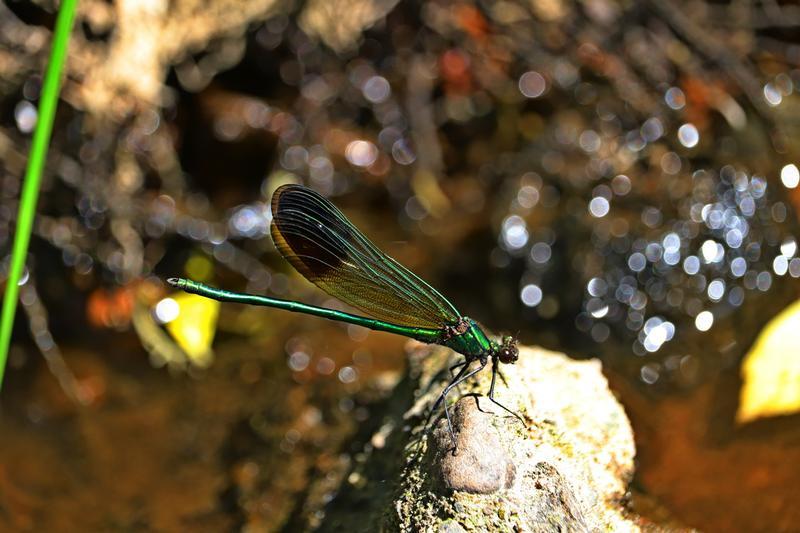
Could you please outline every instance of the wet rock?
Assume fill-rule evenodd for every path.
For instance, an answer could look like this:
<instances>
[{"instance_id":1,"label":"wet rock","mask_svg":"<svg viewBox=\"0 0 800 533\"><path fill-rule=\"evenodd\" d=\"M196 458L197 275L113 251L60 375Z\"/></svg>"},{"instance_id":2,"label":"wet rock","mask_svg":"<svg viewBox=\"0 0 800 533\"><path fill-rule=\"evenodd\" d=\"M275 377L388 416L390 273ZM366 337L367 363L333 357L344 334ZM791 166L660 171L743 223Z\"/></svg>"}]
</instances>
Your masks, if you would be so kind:
<instances>
[{"instance_id":1,"label":"wet rock","mask_svg":"<svg viewBox=\"0 0 800 533\"><path fill-rule=\"evenodd\" d=\"M488 368L477 379L452 392L450 410L456 435L457 453L452 455L453 444L442 411L433 431L425 428L426 413L440 392L447 373L439 371L455 361L453 354L444 349L413 345L409 379L397 389L389 412L397 416L380 429L386 440L382 449L365 449L355 469L361 483L343 488L328 509L323 530L350 531L449 531L456 526L464 531L639 531L637 517L623 507L628 485L633 473L635 449L631 427L622 408L609 389L598 361L574 361L563 355L537 348L522 348L518 364L503 368L507 386L499 378L495 398L527 420L527 426L485 398L492 373Z\"/></svg>"},{"instance_id":2,"label":"wet rock","mask_svg":"<svg viewBox=\"0 0 800 533\"><path fill-rule=\"evenodd\" d=\"M504 448L497 431L486 414L479 409L479 403L486 399L475 397L465 397L458 401L452 411L452 421L456 437L455 447L445 418L440 420L433 437L436 460L444 486L450 489L485 494L509 487L514 482L515 468Z\"/></svg>"}]
</instances>

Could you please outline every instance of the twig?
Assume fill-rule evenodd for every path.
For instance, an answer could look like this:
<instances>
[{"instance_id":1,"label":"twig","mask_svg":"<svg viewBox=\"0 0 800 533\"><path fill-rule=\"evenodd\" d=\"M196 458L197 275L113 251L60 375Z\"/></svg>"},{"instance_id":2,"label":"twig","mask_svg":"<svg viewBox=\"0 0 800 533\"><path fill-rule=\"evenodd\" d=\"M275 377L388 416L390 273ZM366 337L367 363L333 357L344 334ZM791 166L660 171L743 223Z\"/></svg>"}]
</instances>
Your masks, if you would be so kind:
<instances>
[{"instance_id":1,"label":"twig","mask_svg":"<svg viewBox=\"0 0 800 533\"><path fill-rule=\"evenodd\" d=\"M650 0L650 4L666 21L673 29L709 60L717 64L736 81L759 114L774 125L773 115L761 97L761 85L742 61L737 58L726 48L711 37L708 32L699 27L680 10L678 6L668 0Z\"/></svg>"}]
</instances>

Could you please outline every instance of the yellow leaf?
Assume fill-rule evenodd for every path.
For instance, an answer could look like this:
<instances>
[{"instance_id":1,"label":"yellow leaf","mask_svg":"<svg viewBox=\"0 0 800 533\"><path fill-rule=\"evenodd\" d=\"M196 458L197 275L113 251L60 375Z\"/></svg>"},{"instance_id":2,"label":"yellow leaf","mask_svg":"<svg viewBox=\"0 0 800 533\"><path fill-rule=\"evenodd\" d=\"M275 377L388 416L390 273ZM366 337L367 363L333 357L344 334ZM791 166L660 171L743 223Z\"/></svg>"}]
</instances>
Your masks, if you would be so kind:
<instances>
[{"instance_id":1,"label":"yellow leaf","mask_svg":"<svg viewBox=\"0 0 800 533\"><path fill-rule=\"evenodd\" d=\"M170 296L178 304L179 310L177 316L166 324L166 328L194 365L204 367L210 364L213 354L211 350L211 346L215 334L220 302L192 294L180 292Z\"/></svg>"},{"instance_id":2,"label":"yellow leaf","mask_svg":"<svg viewBox=\"0 0 800 533\"><path fill-rule=\"evenodd\" d=\"M740 400L736 418L738 423L744 423L763 417L792 414L800 410L800 300L786 308L766 325L742 363L743 386L740 392Z\"/></svg>"}]
</instances>

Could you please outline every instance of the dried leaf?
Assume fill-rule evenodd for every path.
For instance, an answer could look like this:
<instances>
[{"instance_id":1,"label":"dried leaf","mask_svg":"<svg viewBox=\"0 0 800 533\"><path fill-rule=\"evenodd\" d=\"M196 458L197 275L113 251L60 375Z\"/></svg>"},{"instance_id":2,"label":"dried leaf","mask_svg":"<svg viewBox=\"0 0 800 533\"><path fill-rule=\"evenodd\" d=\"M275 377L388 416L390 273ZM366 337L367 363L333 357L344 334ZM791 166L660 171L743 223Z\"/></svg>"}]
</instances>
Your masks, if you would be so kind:
<instances>
[{"instance_id":1,"label":"dried leaf","mask_svg":"<svg viewBox=\"0 0 800 533\"><path fill-rule=\"evenodd\" d=\"M800 300L784 310L767 324L745 358L742 367L743 386L740 392L740 400L736 418L737 422L744 423L765 417L792 414L800 411Z\"/></svg>"},{"instance_id":2,"label":"dried leaf","mask_svg":"<svg viewBox=\"0 0 800 533\"><path fill-rule=\"evenodd\" d=\"M180 292L170 296L179 305L179 313L174 319L167 323L166 328L191 361L197 366L204 367L209 365L213 355L211 348L216 329L220 305L217 301L192 294Z\"/></svg>"}]
</instances>

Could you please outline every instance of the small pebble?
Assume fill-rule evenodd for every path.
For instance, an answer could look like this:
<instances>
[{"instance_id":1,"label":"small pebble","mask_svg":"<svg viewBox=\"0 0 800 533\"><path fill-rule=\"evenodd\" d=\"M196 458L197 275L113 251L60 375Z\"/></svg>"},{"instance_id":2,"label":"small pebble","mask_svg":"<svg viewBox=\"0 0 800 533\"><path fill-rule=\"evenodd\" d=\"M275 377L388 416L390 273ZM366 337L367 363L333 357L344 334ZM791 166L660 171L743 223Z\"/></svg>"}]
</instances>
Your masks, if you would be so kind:
<instances>
[{"instance_id":1,"label":"small pebble","mask_svg":"<svg viewBox=\"0 0 800 533\"><path fill-rule=\"evenodd\" d=\"M465 531L457 521L450 519L452 520L447 520L441 523L438 528L437 533L463 533Z\"/></svg>"},{"instance_id":2,"label":"small pebble","mask_svg":"<svg viewBox=\"0 0 800 533\"><path fill-rule=\"evenodd\" d=\"M434 440L442 482L449 489L475 493L488 494L512 486L516 473L515 466L509 457L492 422L493 414L478 410L477 399L473 397L464 397L451 408L451 416L456 437L457 451L453 455L453 443L445 419L440 420L434 433Z\"/></svg>"}]
</instances>

